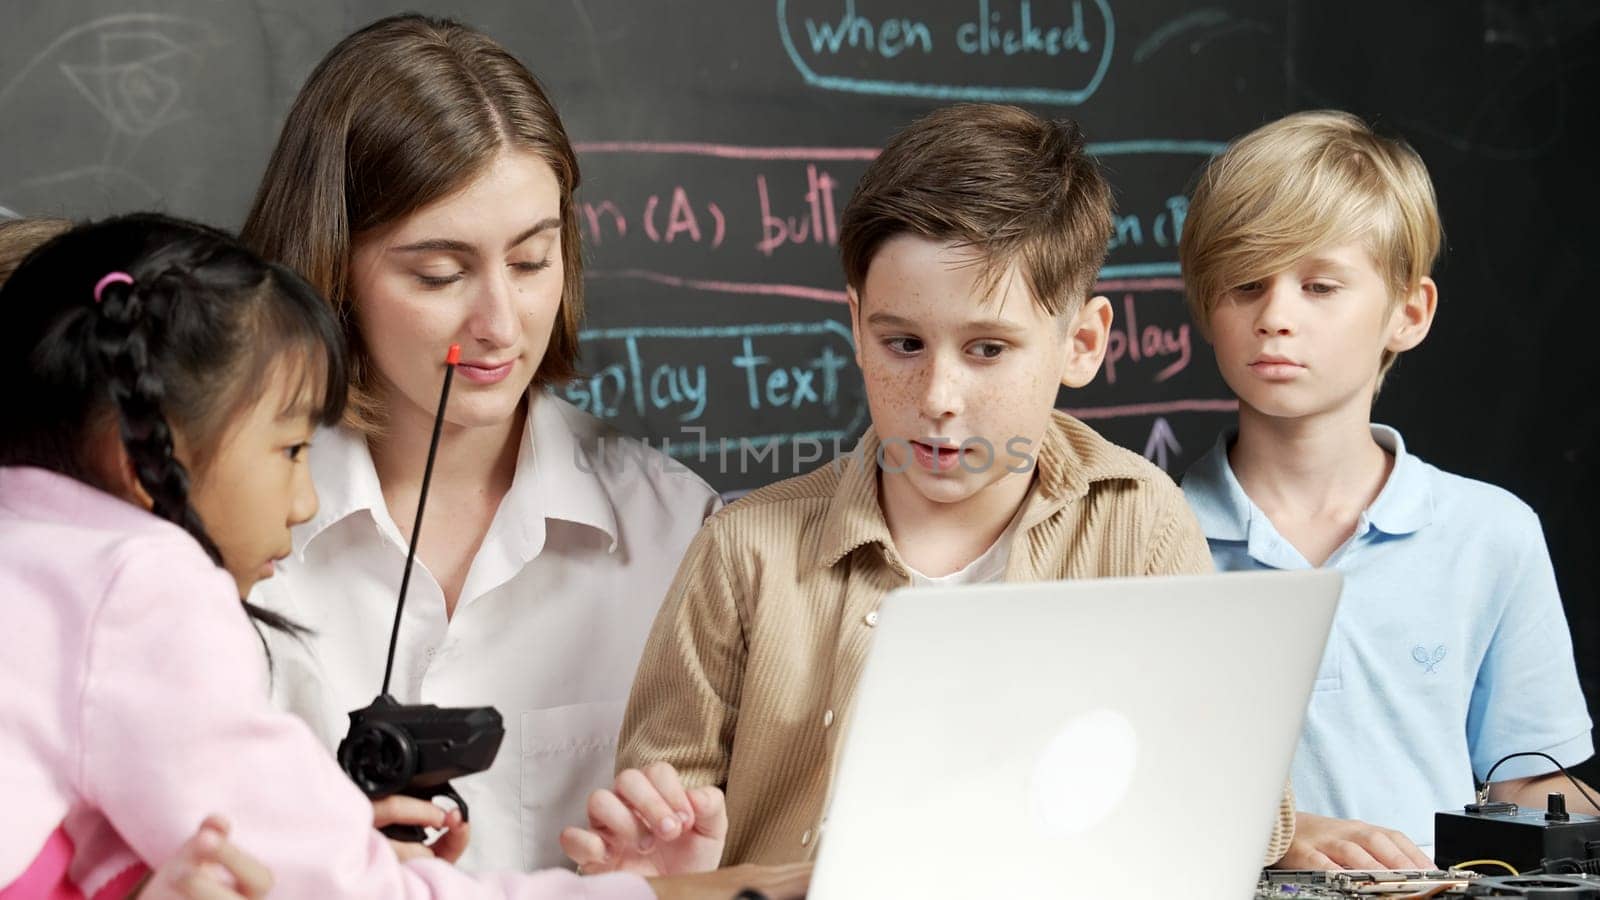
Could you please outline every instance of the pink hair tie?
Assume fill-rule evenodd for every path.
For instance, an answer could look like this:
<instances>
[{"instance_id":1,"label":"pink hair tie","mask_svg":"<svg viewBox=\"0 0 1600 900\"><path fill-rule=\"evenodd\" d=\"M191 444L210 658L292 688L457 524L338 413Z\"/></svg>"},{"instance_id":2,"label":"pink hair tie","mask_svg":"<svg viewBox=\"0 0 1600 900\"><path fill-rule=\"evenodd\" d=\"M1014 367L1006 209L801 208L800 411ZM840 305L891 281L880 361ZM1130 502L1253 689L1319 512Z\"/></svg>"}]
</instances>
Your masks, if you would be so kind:
<instances>
[{"instance_id":1,"label":"pink hair tie","mask_svg":"<svg viewBox=\"0 0 1600 900\"><path fill-rule=\"evenodd\" d=\"M96 284L93 291L94 300L97 304L101 302L103 290L109 285L115 283L124 283L130 285L134 285L134 280L131 275L120 271L113 271L102 277Z\"/></svg>"}]
</instances>

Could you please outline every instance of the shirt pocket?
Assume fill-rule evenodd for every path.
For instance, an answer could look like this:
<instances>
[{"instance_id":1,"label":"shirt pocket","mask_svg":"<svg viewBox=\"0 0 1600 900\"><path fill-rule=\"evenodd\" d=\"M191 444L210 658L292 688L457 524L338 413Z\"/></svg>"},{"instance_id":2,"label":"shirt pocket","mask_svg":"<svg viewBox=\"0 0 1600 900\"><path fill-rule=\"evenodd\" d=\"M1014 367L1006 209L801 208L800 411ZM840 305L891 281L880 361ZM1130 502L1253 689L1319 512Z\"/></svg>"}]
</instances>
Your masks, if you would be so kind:
<instances>
[{"instance_id":1,"label":"shirt pocket","mask_svg":"<svg viewBox=\"0 0 1600 900\"><path fill-rule=\"evenodd\" d=\"M586 825L586 800L592 791L612 785L615 750L626 703L619 701L600 701L525 711L520 715L521 743L520 817L524 867L529 870L557 865L570 865L559 847L559 832L568 825Z\"/></svg>"}]
</instances>

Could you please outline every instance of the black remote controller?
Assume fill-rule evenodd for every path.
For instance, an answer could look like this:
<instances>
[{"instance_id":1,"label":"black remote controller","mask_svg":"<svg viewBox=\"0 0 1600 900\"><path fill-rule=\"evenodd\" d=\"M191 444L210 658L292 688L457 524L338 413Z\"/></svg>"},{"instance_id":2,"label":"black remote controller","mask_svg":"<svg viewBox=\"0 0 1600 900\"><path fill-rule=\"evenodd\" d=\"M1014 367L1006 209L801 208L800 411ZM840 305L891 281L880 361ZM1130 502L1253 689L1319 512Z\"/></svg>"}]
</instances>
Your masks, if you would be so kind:
<instances>
[{"instance_id":1,"label":"black remote controller","mask_svg":"<svg viewBox=\"0 0 1600 900\"><path fill-rule=\"evenodd\" d=\"M464 820L470 814L466 803L448 782L451 778L483 771L491 765L505 733L501 717L493 707L443 708L432 705L402 705L386 694L375 699L368 707L350 712L351 726L338 748L339 764L371 800L399 794L430 801L439 796L449 797L459 808ZM384 835L397 840L419 842L425 838L419 826L393 825L383 828Z\"/></svg>"},{"instance_id":2,"label":"black remote controller","mask_svg":"<svg viewBox=\"0 0 1600 900\"><path fill-rule=\"evenodd\" d=\"M439 443L452 376L459 359L459 347L453 344L446 359L446 369L397 604L382 691L369 706L350 712L350 729L336 750L341 767L371 800L399 794L430 801L443 795L456 803L464 821L469 817L468 806L449 783L449 779L484 771L492 764L505 734L502 718L494 707L443 708L430 704L404 705L391 698L388 690L393 667L395 648L432 470ZM427 837L422 827L411 825L389 825L381 830L390 839L420 843Z\"/></svg>"}]
</instances>

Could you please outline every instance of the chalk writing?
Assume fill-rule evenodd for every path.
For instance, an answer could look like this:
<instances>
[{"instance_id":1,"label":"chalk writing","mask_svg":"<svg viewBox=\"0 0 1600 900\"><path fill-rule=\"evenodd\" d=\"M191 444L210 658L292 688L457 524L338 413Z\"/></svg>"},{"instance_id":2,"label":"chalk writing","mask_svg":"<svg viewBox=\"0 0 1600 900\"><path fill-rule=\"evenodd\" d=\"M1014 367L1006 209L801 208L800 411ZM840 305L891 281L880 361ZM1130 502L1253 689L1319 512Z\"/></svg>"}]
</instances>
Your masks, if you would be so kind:
<instances>
[{"instance_id":1,"label":"chalk writing","mask_svg":"<svg viewBox=\"0 0 1600 900\"><path fill-rule=\"evenodd\" d=\"M798 409L807 403L820 404L833 408L837 406L838 372L848 364L849 358L835 353L832 348L824 347L818 356L801 366L787 365L773 366L771 357L756 354L753 337L742 338L742 352L731 360L732 364L746 373L749 409L756 410L763 409L763 400L768 407ZM821 387L812 386L820 377Z\"/></svg>"},{"instance_id":2,"label":"chalk writing","mask_svg":"<svg viewBox=\"0 0 1600 900\"><path fill-rule=\"evenodd\" d=\"M559 395L630 434L654 437L661 450L719 484L762 482L815 465L820 450L810 442L852 444L868 421L865 393L841 310L825 321L716 326L632 327L626 319L645 309L655 321L672 321L675 306L719 320L726 310L768 309L779 319L783 299L838 305L847 300L838 260L839 217L851 188L878 151L871 147L813 147L607 141L579 145L587 178L578 206L587 251L592 314L623 327L592 329L581 334L586 375L558 389ZM1188 209L1182 188L1192 171L1223 146L1212 141L1147 139L1090 144L1090 153L1115 160L1121 214L1095 292L1111 297L1115 312L1101 379L1061 396L1060 404L1136 450L1147 447L1162 465L1182 465L1182 445L1209 438L1236 404L1211 366L1195 366L1204 357L1183 302L1175 245ZM840 0L835 9L860 17L868 13L868 0L847 6ZM1152 421L1159 416L1167 423L1151 442ZM705 432L703 439L686 439L675 430ZM881 39L883 20L874 19L872 40ZM845 51L850 32L832 31Z\"/></svg>"},{"instance_id":3,"label":"chalk writing","mask_svg":"<svg viewBox=\"0 0 1600 900\"><path fill-rule=\"evenodd\" d=\"M883 2L872 4L879 14L868 14L859 0L844 0L843 9L825 0L776 0L778 34L792 64L807 84L820 89L874 95L931 99L1078 105L1096 93L1109 67L1115 42L1115 24L1108 0L969 0L966 14L940 27L910 14L922 10L922 4ZM1048 84L1031 83L1008 62L1040 57L1058 63ZM856 74L864 68L873 75Z\"/></svg>"},{"instance_id":4,"label":"chalk writing","mask_svg":"<svg viewBox=\"0 0 1600 900\"><path fill-rule=\"evenodd\" d=\"M721 246L727 234L726 216L717 203L709 201L698 207L691 201L688 191L682 185L673 187L664 205L661 194L653 193L646 197L638 213L643 236L653 243L670 245L681 238L688 243L705 244L714 249ZM581 202L579 208L587 237L594 245L603 245L609 237L615 239L625 238L629 232L628 217L620 205L610 199L596 202Z\"/></svg>"},{"instance_id":5,"label":"chalk writing","mask_svg":"<svg viewBox=\"0 0 1600 900\"><path fill-rule=\"evenodd\" d=\"M1082 2L1072 0L1067 24L1046 26L1035 22L1032 0L1020 0L1017 23L1010 23L1001 9L991 7L991 0L978 0L975 16L954 27L954 44L962 53L984 55L1002 53L1007 56L1022 54L1040 54L1053 57L1068 52L1086 54L1091 53L1091 44L1085 27ZM934 51L933 29L923 20L902 17L877 20L858 14L856 0L846 0L844 13L836 20L805 17L804 25L811 52L816 55L837 54L846 49L865 51L890 60L909 49L920 49L925 55Z\"/></svg>"},{"instance_id":6,"label":"chalk writing","mask_svg":"<svg viewBox=\"0 0 1600 900\"><path fill-rule=\"evenodd\" d=\"M848 326L830 319L817 322L691 327L645 327L580 331L579 339L588 357L604 342L621 342L621 358L563 386L562 395L580 408L602 419L616 418L626 410L639 418L666 411L683 423L701 419L720 385L722 407L742 402L748 410L812 411L825 418L842 416L858 422L863 410L842 408L842 373L852 373L853 347ZM687 354L706 361L679 362ZM728 351L720 355L717 347L727 341ZM663 346L678 341L677 350Z\"/></svg>"},{"instance_id":7,"label":"chalk writing","mask_svg":"<svg viewBox=\"0 0 1600 900\"><path fill-rule=\"evenodd\" d=\"M588 180L577 206L594 278L629 278L723 293L766 294L842 303L846 297L838 275L837 245L844 198L878 149L867 147L756 147L688 142L670 143L612 141L579 144ZM1127 157L1116 165L1128 179L1103 279L1176 277L1175 245L1187 211L1181 180L1170 174L1169 157L1190 158L1185 168L1220 150L1222 144L1206 141L1148 139L1089 144L1088 151L1100 158ZM780 276L814 272L816 281L800 284Z\"/></svg>"},{"instance_id":8,"label":"chalk writing","mask_svg":"<svg viewBox=\"0 0 1600 900\"><path fill-rule=\"evenodd\" d=\"M1163 208L1152 216L1147 213L1142 216L1138 213L1120 214L1115 217L1114 233L1109 243L1109 250L1114 251L1123 247L1145 247L1148 243L1161 248L1176 248L1188 207L1187 198L1182 195L1173 195L1166 199Z\"/></svg>"},{"instance_id":9,"label":"chalk writing","mask_svg":"<svg viewBox=\"0 0 1600 900\"><path fill-rule=\"evenodd\" d=\"M1117 368L1125 359L1135 363L1148 360L1166 363L1151 379L1155 383L1164 382L1187 367L1191 359L1190 325L1186 320L1174 328L1167 328L1152 324L1140 326L1133 292L1122 295L1121 307L1117 312L1108 340L1104 369L1106 382L1116 385L1118 376Z\"/></svg>"},{"instance_id":10,"label":"chalk writing","mask_svg":"<svg viewBox=\"0 0 1600 900\"><path fill-rule=\"evenodd\" d=\"M999 9L991 10L989 0L979 0L977 18L959 25L955 31L957 47L964 53L987 55L1000 52L1007 56L1034 53L1053 57L1069 52L1088 54L1092 48L1085 30L1082 3L1071 2L1071 15L1067 25L1041 26L1033 21L1032 4L1026 0L1020 3L1019 22L1013 27L1008 24Z\"/></svg>"},{"instance_id":11,"label":"chalk writing","mask_svg":"<svg viewBox=\"0 0 1600 900\"><path fill-rule=\"evenodd\" d=\"M773 250L787 243L825 243L829 246L836 246L838 239L838 219L834 207L834 193L838 182L825 171L820 171L816 165L806 165L806 175L808 188L803 197L806 213L797 217L774 216L765 175L757 175L756 179L762 225L762 237L756 246L764 255L771 256Z\"/></svg>"},{"instance_id":12,"label":"chalk writing","mask_svg":"<svg viewBox=\"0 0 1600 900\"><path fill-rule=\"evenodd\" d=\"M878 23L857 15L855 0L847 0L844 15L836 21L805 19L805 26L813 54L825 52L836 54L845 46L873 51L883 58L892 58L909 49L920 48L925 54L932 51L932 34L926 22L905 18L892 18Z\"/></svg>"}]
</instances>

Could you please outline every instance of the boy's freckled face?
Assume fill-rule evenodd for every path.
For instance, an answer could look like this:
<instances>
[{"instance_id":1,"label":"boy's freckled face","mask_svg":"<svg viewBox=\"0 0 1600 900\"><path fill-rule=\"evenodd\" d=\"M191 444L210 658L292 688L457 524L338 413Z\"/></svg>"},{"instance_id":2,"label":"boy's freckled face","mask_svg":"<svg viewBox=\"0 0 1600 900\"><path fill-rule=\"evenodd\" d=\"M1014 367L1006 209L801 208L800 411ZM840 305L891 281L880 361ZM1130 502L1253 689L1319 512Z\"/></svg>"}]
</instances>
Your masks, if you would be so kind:
<instances>
[{"instance_id":1,"label":"boy's freckled face","mask_svg":"<svg viewBox=\"0 0 1600 900\"><path fill-rule=\"evenodd\" d=\"M980 267L968 249L905 234L886 241L873 258L853 314L858 362L862 370L873 424L884 445L883 478L904 478L930 502L959 503L1006 478L1031 478L1031 471L1012 472L1031 463L1049 421L1068 351L1068 332L1033 300L1019 272L1010 271L987 300L980 296Z\"/></svg>"},{"instance_id":2,"label":"boy's freckled face","mask_svg":"<svg viewBox=\"0 0 1600 900\"><path fill-rule=\"evenodd\" d=\"M1313 251L1285 270L1232 288L1217 303L1211 315L1209 334L1223 377L1243 403L1270 417L1292 418L1314 415L1355 403L1370 404L1382 356L1403 321L1370 254L1357 243Z\"/></svg>"}]
</instances>

